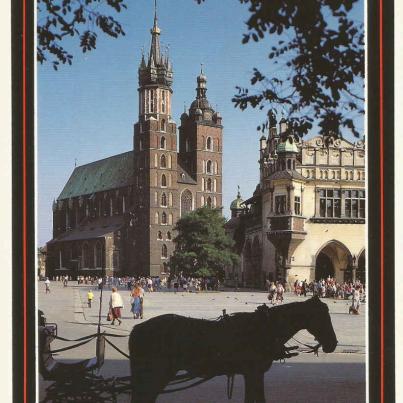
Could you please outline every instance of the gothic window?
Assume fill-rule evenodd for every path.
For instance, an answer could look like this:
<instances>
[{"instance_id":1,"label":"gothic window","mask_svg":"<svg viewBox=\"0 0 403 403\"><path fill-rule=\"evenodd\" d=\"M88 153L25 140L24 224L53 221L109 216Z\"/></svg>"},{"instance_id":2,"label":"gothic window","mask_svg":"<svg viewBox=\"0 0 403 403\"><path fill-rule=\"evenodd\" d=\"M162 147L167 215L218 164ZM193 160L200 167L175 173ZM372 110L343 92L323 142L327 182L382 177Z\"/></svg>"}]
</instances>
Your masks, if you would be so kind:
<instances>
[{"instance_id":1,"label":"gothic window","mask_svg":"<svg viewBox=\"0 0 403 403\"><path fill-rule=\"evenodd\" d=\"M166 158L164 154L162 156L161 154L160 164L161 168L166 168Z\"/></svg>"},{"instance_id":2,"label":"gothic window","mask_svg":"<svg viewBox=\"0 0 403 403\"><path fill-rule=\"evenodd\" d=\"M210 209L212 206L212 201L211 197L208 197L207 200L206 204Z\"/></svg>"},{"instance_id":3,"label":"gothic window","mask_svg":"<svg viewBox=\"0 0 403 403\"><path fill-rule=\"evenodd\" d=\"M167 247L164 243L162 246L162 258L167 258L168 256Z\"/></svg>"},{"instance_id":4,"label":"gothic window","mask_svg":"<svg viewBox=\"0 0 403 403\"><path fill-rule=\"evenodd\" d=\"M171 233L169 230L167 233L167 240L171 240L172 238Z\"/></svg>"},{"instance_id":5,"label":"gothic window","mask_svg":"<svg viewBox=\"0 0 403 403\"><path fill-rule=\"evenodd\" d=\"M168 155L168 168L172 168L172 156L170 155Z\"/></svg>"},{"instance_id":6,"label":"gothic window","mask_svg":"<svg viewBox=\"0 0 403 403\"><path fill-rule=\"evenodd\" d=\"M353 171L351 171L350 174L350 180L353 180Z\"/></svg>"},{"instance_id":7,"label":"gothic window","mask_svg":"<svg viewBox=\"0 0 403 403\"><path fill-rule=\"evenodd\" d=\"M162 149L166 149L166 140L164 136L161 137L160 148Z\"/></svg>"},{"instance_id":8,"label":"gothic window","mask_svg":"<svg viewBox=\"0 0 403 403\"><path fill-rule=\"evenodd\" d=\"M166 113L166 94L165 90L160 91L162 92L161 96L162 98L161 105L162 109L162 113Z\"/></svg>"},{"instance_id":9,"label":"gothic window","mask_svg":"<svg viewBox=\"0 0 403 403\"><path fill-rule=\"evenodd\" d=\"M206 146L207 150L212 150L212 141L211 137L208 137L206 142Z\"/></svg>"},{"instance_id":10,"label":"gothic window","mask_svg":"<svg viewBox=\"0 0 403 403\"><path fill-rule=\"evenodd\" d=\"M98 268L102 267L102 246L100 242L97 242L95 248L95 267Z\"/></svg>"},{"instance_id":11,"label":"gothic window","mask_svg":"<svg viewBox=\"0 0 403 403\"><path fill-rule=\"evenodd\" d=\"M345 217L361 218L365 218L365 190L347 190L345 193Z\"/></svg>"},{"instance_id":12,"label":"gothic window","mask_svg":"<svg viewBox=\"0 0 403 403\"><path fill-rule=\"evenodd\" d=\"M291 170L291 161L289 158L287 161L287 169Z\"/></svg>"},{"instance_id":13,"label":"gothic window","mask_svg":"<svg viewBox=\"0 0 403 403\"><path fill-rule=\"evenodd\" d=\"M157 224L159 223L159 214L160 213L156 212L155 215L154 223Z\"/></svg>"},{"instance_id":14,"label":"gothic window","mask_svg":"<svg viewBox=\"0 0 403 403\"><path fill-rule=\"evenodd\" d=\"M213 173L212 170L212 161L208 160L210 161L207 161L206 167L206 171L208 174L212 174Z\"/></svg>"},{"instance_id":15,"label":"gothic window","mask_svg":"<svg viewBox=\"0 0 403 403\"><path fill-rule=\"evenodd\" d=\"M162 119L161 122L161 131L166 132L166 123L165 119Z\"/></svg>"},{"instance_id":16,"label":"gothic window","mask_svg":"<svg viewBox=\"0 0 403 403\"><path fill-rule=\"evenodd\" d=\"M162 232L160 231L158 231L158 240L162 240L163 239L162 234Z\"/></svg>"},{"instance_id":17,"label":"gothic window","mask_svg":"<svg viewBox=\"0 0 403 403\"><path fill-rule=\"evenodd\" d=\"M319 192L319 213L320 217L329 217L327 218L336 217L341 217L341 194L340 190L336 189L321 189Z\"/></svg>"},{"instance_id":18,"label":"gothic window","mask_svg":"<svg viewBox=\"0 0 403 403\"><path fill-rule=\"evenodd\" d=\"M207 191L212 191L212 182L211 178L208 178L207 181Z\"/></svg>"},{"instance_id":19,"label":"gothic window","mask_svg":"<svg viewBox=\"0 0 403 403\"><path fill-rule=\"evenodd\" d=\"M89 247L87 243L85 243L83 247L83 252L82 250L83 258L83 267L85 268L89 268L90 266L90 254Z\"/></svg>"},{"instance_id":20,"label":"gothic window","mask_svg":"<svg viewBox=\"0 0 403 403\"><path fill-rule=\"evenodd\" d=\"M154 101L154 96L155 90L151 90L149 91L150 95L150 112L153 113L154 111L154 106L155 108Z\"/></svg>"},{"instance_id":21,"label":"gothic window","mask_svg":"<svg viewBox=\"0 0 403 403\"><path fill-rule=\"evenodd\" d=\"M167 207L165 206L167 206L167 197L165 193L163 193L161 197L161 206Z\"/></svg>"},{"instance_id":22,"label":"gothic window","mask_svg":"<svg viewBox=\"0 0 403 403\"><path fill-rule=\"evenodd\" d=\"M301 215L301 200L300 196L295 196L294 201L294 206L295 214L297 215Z\"/></svg>"},{"instance_id":23,"label":"gothic window","mask_svg":"<svg viewBox=\"0 0 403 403\"><path fill-rule=\"evenodd\" d=\"M191 211L192 211L192 201L193 203L192 197L192 193L187 189L183 191L181 197L181 214L182 218L183 216Z\"/></svg>"},{"instance_id":24,"label":"gothic window","mask_svg":"<svg viewBox=\"0 0 403 403\"><path fill-rule=\"evenodd\" d=\"M173 216L171 212L168 217L168 224L171 225L173 224Z\"/></svg>"},{"instance_id":25,"label":"gothic window","mask_svg":"<svg viewBox=\"0 0 403 403\"><path fill-rule=\"evenodd\" d=\"M167 216L165 212L163 212L161 218L161 223L163 224L167 224Z\"/></svg>"},{"instance_id":26,"label":"gothic window","mask_svg":"<svg viewBox=\"0 0 403 403\"><path fill-rule=\"evenodd\" d=\"M166 177L164 173L161 178L161 185L162 187L166 187L167 185Z\"/></svg>"},{"instance_id":27,"label":"gothic window","mask_svg":"<svg viewBox=\"0 0 403 403\"><path fill-rule=\"evenodd\" d=\"M286 208L286 196L284 195L279 195L275 196L275 214L278 215L285 214Z\"/></svg>"}]
</instances>

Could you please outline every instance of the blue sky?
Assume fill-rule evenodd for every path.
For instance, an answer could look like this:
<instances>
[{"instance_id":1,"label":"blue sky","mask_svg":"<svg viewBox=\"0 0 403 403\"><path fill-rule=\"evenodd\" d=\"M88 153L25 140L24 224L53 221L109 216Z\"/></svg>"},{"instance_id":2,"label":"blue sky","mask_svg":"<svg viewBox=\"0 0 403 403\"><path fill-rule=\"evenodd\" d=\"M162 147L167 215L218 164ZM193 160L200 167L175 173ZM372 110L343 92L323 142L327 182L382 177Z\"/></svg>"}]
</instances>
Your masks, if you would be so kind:
<instances>
[{"instance_id":1,"label":"blue sky","mask_svg":"<svg viewBox=\"0 0 403 403\"><path fill-rule=\"evenodd\" d=\"M77 48L78 41L72 41L65 46L74 54L73 66L61 66L58 71L54 71L51 65L38 65L38 89L37 108L38 130L37 142L38 208L38 244L42 245L52 238L52 200L57 197L74 169L75 160L80 165L132 149L133 126L138 116L137 71L143 46L148 52L150 41L150 30L153 20L153 0L127 1L129 8L118 16L127 35L117 40L99 34L97 50L83 55ZM224 214L229 215L229 204L235 198L238 183L244 198L251 196L259 180L258 166L260 133L256 133L256 127L264 118L264 112L251 109L242 112L234 107L231 101L236 85L248 86L253 67L261 67L264 72L270 71L267 55L270 44L270 37L259 43L241 44L242 33L246 31L244 23L248 17L247 7L234 0L208 1L199 7L194 0L158 0L159 25L162 30L161 43L170 46L170 56L174 70L173 119L179 124L185 102L188 107L195 97L196 79L202 62L208 79L208 100L222 113L224 129L223 196ZM357 19L362 20L363 9L361 4L356 11Z\"/></svg>"}]
</instances>

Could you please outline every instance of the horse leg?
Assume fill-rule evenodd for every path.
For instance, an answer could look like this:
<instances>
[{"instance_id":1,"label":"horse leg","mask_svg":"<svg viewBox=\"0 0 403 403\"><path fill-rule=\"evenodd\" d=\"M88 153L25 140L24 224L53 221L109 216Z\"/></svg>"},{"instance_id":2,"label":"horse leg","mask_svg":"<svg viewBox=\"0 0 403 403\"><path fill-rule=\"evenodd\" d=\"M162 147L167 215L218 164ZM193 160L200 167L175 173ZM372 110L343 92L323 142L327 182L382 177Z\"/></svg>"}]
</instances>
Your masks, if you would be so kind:
<instances>
[{"instance_id":1,"label":"horse leg","mask_svg":"<svg viewBox=\"0 0 403 403\"><path fill-rule=\"evenodd\" d=\"M168 363L163 363L159 361L157 362L149 362L143 365L138 365L134 364L132 368L132 396L131 403L155 403L158 396L164 389L169 382L173 378L175 374L169 366Z\"/></svg>"},{"instance_id":2,"label":"horse leg","mask_svg":"<svg viewBox=\"0 0 403 403\"><path fill-rule=\"evenodd\" d=\"M258 371L260 372L256 372L255 379L255 402L258 403L264 403L266 402L265 398L264 385L264 372L262 371Z\"/></svg>"},{"instance_id":3,"label":"horse leg","mask_svg":"<svg viewBox=\"0 0 403 403\"><path fill-rule=\"evenodd\" d=\"M248 373L244 375L245 389L245 394L244 403L255 403L255 381L252 373Z\"/></svg>"}]
</instances>

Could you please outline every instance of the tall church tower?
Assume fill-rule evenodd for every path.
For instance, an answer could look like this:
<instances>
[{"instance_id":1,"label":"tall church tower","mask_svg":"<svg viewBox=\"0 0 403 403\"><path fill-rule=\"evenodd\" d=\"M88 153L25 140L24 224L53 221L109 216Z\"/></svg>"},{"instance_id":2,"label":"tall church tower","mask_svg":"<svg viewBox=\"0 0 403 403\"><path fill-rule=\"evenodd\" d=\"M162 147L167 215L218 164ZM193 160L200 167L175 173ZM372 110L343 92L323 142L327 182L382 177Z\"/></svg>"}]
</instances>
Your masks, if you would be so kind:
<instances>
[{"instance_id":1,"label":"tall church tower","mask_svg":"<svg viewBox=\"0 0 403 403\"><path fill-rule=\"evenodd\" d=\"M189 109L188 113L184 112L181 117L181 125L179 129L180 140L179 149L179 158L181 163L193 177L197 184L196 209L205 205L212 207L222 207L222 133L223 129L221 116L218 111L214 111L207 98L207 78L202 69L197 79L196 98L192 103Z\"/></svg>"},{"instance_id":2,"label":"tall church tower","mask_svg":"<svg viewBox=\"0 0 403 403\"><path fill-rule=\"evenodd\" d=\"M173 251L172 233L173 225L177 219L177 148L176 125L171 116L171 104L173 75L172 66L168 56L161 51L160 38L161 31L158 25L157 13L155 8L154 22L151 32L151 46L147 61L143 54L138 71L139 77L139 116L138 121L134 126L134 195L133 199L134 207L134 243L133 247L134 255L131 271L140 274L160 275Z\"/></svg>"}]
</instances>

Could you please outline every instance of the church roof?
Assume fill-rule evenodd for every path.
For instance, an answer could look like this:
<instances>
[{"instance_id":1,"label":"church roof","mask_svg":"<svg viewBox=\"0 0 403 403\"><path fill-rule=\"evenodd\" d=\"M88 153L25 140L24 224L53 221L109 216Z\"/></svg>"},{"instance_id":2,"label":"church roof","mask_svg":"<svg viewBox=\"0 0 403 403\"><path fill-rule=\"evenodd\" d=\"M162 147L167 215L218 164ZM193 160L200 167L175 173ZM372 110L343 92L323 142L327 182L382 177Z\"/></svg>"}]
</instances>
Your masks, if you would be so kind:
<instances>
[{"instance_id":1,"label":"church roof","mask_svg":"<svg viewBox=\"0 0 403 403\"><path fill-rule=\"evenodd\" d=\"M124 224L122 216L115 216L111 217L100 217L94 220L89 221L83 225L74 229L70 231L66 231L47 243L54 243L59 242L80 240L101 238L109 234L119 230Z\"/></svg>"},{"instance_id":2,"label":"church roof","mask_svg":"<svg viewBox=\"0 0 403 403\"><path fill-rule=\"evenodd\" d=\"M188 172L184 169L182 165L178 162L177 169L178 177L177 182L179 183L183 183L193 185L197 185L197 183Z\"/></svg>"},{"instance_id":3,"label":"church roof","mask_svg":"<svg viewBox=\"0 0 403 403\"><path fill-rule=\"evenodd\" d=\"M132 185L133 179L133 152L129 151L121 154L115 155L110 157L77 167L74 170L58 198L60 200L94 193L112 189L124 187Z\"/></svg>"},{"instance_id":4,"label":"church roof","mask_svg":"<svg viewBox=\"0 0 403 403\"><path fill-rule=\"evenodd\" d=\"M293 179L306 180L298 171L294 170L281 170L283 171L278 171L273 173L273 174L268 177L269 180L288 179Z\"/></svg>"}]
</instances>

